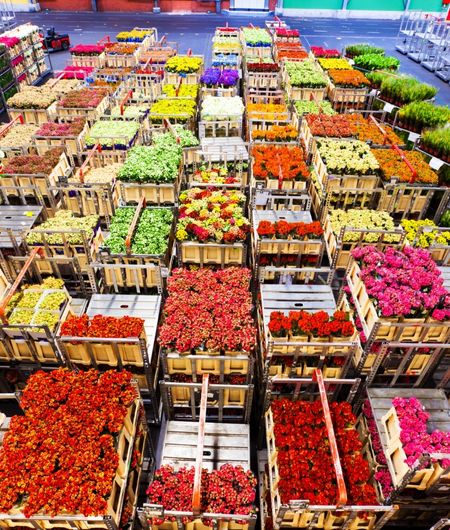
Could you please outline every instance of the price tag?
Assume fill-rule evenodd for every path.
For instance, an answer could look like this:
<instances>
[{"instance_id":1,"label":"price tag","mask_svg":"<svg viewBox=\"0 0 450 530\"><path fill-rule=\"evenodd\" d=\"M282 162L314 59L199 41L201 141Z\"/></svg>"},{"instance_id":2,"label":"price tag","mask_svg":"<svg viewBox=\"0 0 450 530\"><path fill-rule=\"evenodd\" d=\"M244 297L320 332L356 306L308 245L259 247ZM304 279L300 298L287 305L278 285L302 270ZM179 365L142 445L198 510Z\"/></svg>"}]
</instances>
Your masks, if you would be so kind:
<instances>
[{"instance_id":1,"label":"price tag","mask_svg":"<svg viewBox=\"0 0 450 530\"><path fill-rule=\"evenodd\" d=\"M383 106L383 110L390 113L390 111L391 113L393 109L394 111L395 106L389 103L385 103L384 108Z\"/></svg>"},{"instance_id":2,"label":"price tag","mask_svg":"<svg viewBox=\"0 0 450 530\"><path fill-rule=\"evenodd\" d=\"M261 191L257 193L256 197L256 201L255 201L257 206L264 206L266 205L269 198L269 192L261 192Z\"/></svg>"},{"instance_id":3,"label":"price tag","mask_svg":"<svg viewBox=\"0 0 450 530\"><path fill-rule=\"evenodd\" d=\"M438 158L432 157L429 163L429 164L432 169L439 170L444 164L444 162Z\"/></svg>"},{"instance_id":4,"label":"price tag","mask_svg":"<svg viewBox=\"0 0 450 530\"><path fill-rule=\"evenodd\" d=\"M371 96L376 96L377 94L377 89L372 89L369 94Z\"/></svg>"},{"instance_id":5,"label":"price tag","mask_svg":"<svg viewBox=\"0 0 450 530\"><path fill-rule=\"evenodd\" d=\"M0 159L3 158L7 157L6 156L5 152L0 150Z\"/></svg>"},{"instance_id":6,"label":"price tag","mask_svg":"<svg viewBox=\"0 0 450 530\"><path fill-rule=\"evenodd\" d=\"M350 65L354 65L355 63L353 59L347 59Z\"/></svg>"},{"instance_id":7,"label":"price tag","mask_svg":"<svg viewBox=\"0 0 450 530\"><path fill-rule=\"evenodd\" d=\"M412 142L415 142L419 137L420 139L420 134L414 133L415 132L410 132L408 136L408 140Z\"/></svg>"}]
</instances>

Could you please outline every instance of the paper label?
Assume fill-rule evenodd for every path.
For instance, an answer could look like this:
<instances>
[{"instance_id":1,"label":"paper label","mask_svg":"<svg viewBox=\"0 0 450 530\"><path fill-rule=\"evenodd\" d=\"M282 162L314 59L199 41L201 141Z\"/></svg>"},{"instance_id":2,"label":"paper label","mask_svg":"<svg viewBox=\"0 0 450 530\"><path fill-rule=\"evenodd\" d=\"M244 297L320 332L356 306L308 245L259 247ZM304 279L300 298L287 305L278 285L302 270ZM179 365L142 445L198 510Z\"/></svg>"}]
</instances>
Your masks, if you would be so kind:
<instances>
[{"instance_id":1,"label":"paper label","mask_svg":"<svg viewBox=\"0 0 450 530\"><path fill-rule=\"evenodd\" d=\"M429 164L432 169L439 170L444 164L444 162L438 158L432 157L429 163Z\"/></svg>"},{"instance_id":2,"label":"paper label","mask_svg":"<svg viewBox=\"0 0 450 530\"><path fill-rule=\"evenodd\" d=\"M389 103L385 103L383 110L390 113L390 111L391 113L393 109L394 111L395 106Z\"/></svg>"},{"instance_id":3,"label":"paper label","mask_svg":"<svg viewBox=\"0 0 450 530\"><path fill-rule=\"evenodd\" d=\"M420 134L412 132L410 132L408 136L408 140L412 142L416 142L416 140L420 138Z\"/></svg>"}]
</instances>

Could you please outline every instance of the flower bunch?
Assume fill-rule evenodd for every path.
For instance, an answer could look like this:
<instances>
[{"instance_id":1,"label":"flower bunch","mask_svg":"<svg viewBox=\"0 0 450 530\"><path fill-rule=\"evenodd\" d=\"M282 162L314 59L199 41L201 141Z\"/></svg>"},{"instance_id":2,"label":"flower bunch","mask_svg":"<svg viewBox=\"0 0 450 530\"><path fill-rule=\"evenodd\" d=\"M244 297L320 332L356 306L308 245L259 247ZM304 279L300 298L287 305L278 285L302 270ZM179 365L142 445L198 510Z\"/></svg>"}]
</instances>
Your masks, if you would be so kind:
<instances>
[{"instance_id":1,"label":"flower bunch","mask_svg":"<svg viewBox=\"0 0 450 530\"><path fill-rule=\"evenodd\" d=\"M93 72L94 68L87 66L83 66L67 65L63 71L63 79L72 79L83 80L87 76Z\"/></svg>"},{"instance_id":2,"label":"flower bunch","mask_svg":"<svg viewBox=\"0 0 450 530\"><path fill-rule=\"evenodd\" d=\"M353 324L350 320L348 314L342 311L335 311L331 317L326 311L320 311L313 313L305 311L290 311L287 315L280 311L271 312L268 327L272 335L276 337L287 337L290 331L293 336L305 335L315 337L352 337L355 332L355 328Z\"/></svg>"},{"instance_id":3,"label":"flower bunch","mask_svg":"<svg viewBox=\"0 0 450 530\"><path fill-rule=\"evenodd\" d=\"M328 82L327 78L323 72L317 66L314 61L291 62L287 61L285 64L286 71L289 77L289 82L292 86L297 87L321 88L327 86Z\"/></svg>"},{"instance_id":4,"label":"flower bunch","mask_svg":"<svg viewBox=\"0 0 450 530\"><path fill-rule=\"evenodd\" d=\"M438 184L439 178L436 172L432 170L425 160L423 155L417 151L409 151L403 154L416 172L415 177L399 153L390 149L379 149L371 151L378 162L383 179L387 181L397 177L401 182L419 182L429 184Z\"/></svg>"},{"instance_id":5,"label":"flower bunch","mask_svg":"<svg viewBox=\"0 0 450 530\"><path fill-rule=\"evenodd\" d=\"M176 55L168 59L165 65L165 70L168 72L180 74L185 74L198 72L201 68L203 64L203 59L200 57L196 57Z\"/></svg>"},{"instance_id":6,"label":"flower bunch","mask_svg":"<svg viewBox=\"0 0 450 530\"><path fill-rule=\"evenodd\" d=\"M347 119L352 123L356 129L356 137L362 141L377 145L382 145L389 141L392 144L400 145L402 141L389 125L383 124L382 127L386 133L386 137L375 124L375 123L359 114L355 113L346 115Z\"/></svg>"},{"instance_id":7,"label":"flower bunch","mask_svg":"<svg viewBox=\"0 0 450 530\"><path fill-rule=\"evenodd\" d=\"M259 222L257 232L261 237L265 237L272 236L273 239L319 239L323 234L323 230L319 221L314 221L310 223L300 222L293 222L291 223L284 220L280 220L275 222L264 220Z\"/></svg>"},{"instance_id":8,"label":"flower bunch","mask_svg":"<svg viewBox=\"0 0 450 530\"><path fill-rule=\"evenodd\" d=\"M36 136L41 137L63 137L78 136L82 131L86 123L85 119L81 118L76 118L70 122L55 123L57 122L49 122L42 124L35 134Z\"/></svg>"},{"instance_id":9,"label":"flower bunch","mask_svg":"<svg viewBox=\"0 0 450 530\"><path fill-rule=\"evenodd\" d=\"M179 194L179 204L180 202L178 221L176 229L176 236L178 240L183 241L188 239L201 242L233 243L245 240L250 229L250 223L244 215L243 208L245 197L242 193L235 191L217 191L205 189L192 188Z\"/></svg>"},{"instance_id":10,"label":"flower bunch","mask_svg":"<svg viewBox=\"0 0 450 530\"><path fill-rule=\"evenodd\" d=\"M256 141L269 142L278 142L282 143L291 142L296 142L298 138L298 130L294 126L290 125L270 125L266 130L258 129L252 131L252 139Z\"/></svg>"},{"instance_id":11,"label":"flower bunch","mask_svg":"<svg viewBox=\"0 0 450 530\"><path fill-rule=\"evenodd\" d=\"M179 121L186 121L195 115L197 106L196 101L192 99L182 98L168 98L166 99L160 99L151 105L150 112L152 122L161 122L163 118L175 118Z\"/></svg>"},{"instance_id":12,"label":"flower bunch","mask_svg":"<svg viewBox=\"0 0 450 530\"><path fill-rule=\"evenodd\" d=\"M218 49L222 51L226 51L230 52L234 51L238 53L241 49L241 44L238 37L231 37L215 36L212 40L212 45L213 51Z\"/></svg>"},{"instance_id":13,"label":"flower bunch","mask_svg":"<svg viewBox=\"0 0 450 530\"><path fill-rule=\"evenodd\" d=\"M59 106L66 108L96 108L108 94L108 90L105 88L97 88L93 89L85 88L86 89L75 90L68 93L59 101Z\"/></svg>"},{"instance_id":14,"label":"flower bunch","mask_svg":"<svg viewBox=\"0 0 450 530\"><path fill-rule=\"evenodd\" d=\"M172 349L179 352L189 352L193 349L207 350L240 351L252 352L256 344L256 329L252 315L252 297L249 291L251 271L240 267L231 267L214 271L205 267L197 270L175 269L168 280L168 297L163 309L164 319L159 329L159 341L162 347Z\"/></svg>"},{"instance_id":15,"label":"flower bunch","mask_svg":"<svg viewBox=\"0 0 450 530\"><path fill-rule=\"evenodd\" d=\"M134 120L99 120L93 124L85 139L86 146L90 148L99 143L104 149L113 148L127 148L132 144L140 129L140 124Z\"/></svg>"},{"instance_id":16,"label":"flower bunch","mask_svg":"<svg viewBox=\"0 0 450 530\"><path fill-rule=\"evenodd\" d=\"M237 120L241 119L244 112L244 105L241 97L237 96L229 97L207 96L202 100L201 111L201 119L206 121L227 120Z\"/></svg>"},{"instance_id":17,"label":"flower bunch","mask_svg":"<svg viewBox=\"0 0 450 530\"><path fill-rule=\"evenodd\" d=\"M275 441L277 452L277 461L280 477L278 485L282 503L287 504L290 500L304 499L315 505L336 505L338 490L333 461L331 454L323 410L321 402L292 401L288 399L279 399L272 403ZM350 505L378 505L375 491L369 483L370 473L368 463L361 455L362 444L354 427L356 420L348 403L332 403L331 414L334 427Z\"/></svg>"},{"instance_id":18,"label":"flower bunch","mask_svg":"<svg viewBox=\"0 0 450 530\"><path fill-rule=\"evenodd\" d=\"M132 55L139 49L137 44L117 42L118 43L105 43L105 52L109 55Z\"/></svg>"},{"instance_id":19,"label":"flower bunch","mask_svg":"<svg viewBox=\"0 0 450 530\"><path fill-rule=\"evenodd\" d=\"M356 66L365 70L381 70L385 71L389 70L394 71L398 70L400 64L400 60L394 57L388 56L384 56L384 54L375 53L371 54L367 54L359 55L355 57L354 62Z\"/></svg>"},{"instance_id":20,"label":"flower bunch","mask_svg":"<svg viewBox=\"0 0 450 530\"><path fill-rule=\"evenodd\" d=\"M171 98L178 97L182 98L185 97L196 98L198 93L198 89L199 85L195 84L183 84L179 85L167 84L162 84L162 92L166 95Z\"/></svg>"},{"instance_id":21,"label":"flower bunch","mask_svg":"<svg viewBox=\"0 0 450 530\"><path fill-rule=\"evenodd\" d=\"M363 73L357 70L333 69L328 70L328 74L334 85L339 87L356 88L361 88L370 86L370 82Z\"/></svg>"},{"instance_id":22,"label":"flower bunch","mask_svg":"<svg viewBox=\"0 0 450 530\"><path fill-rule=\"evenodd\" d=\"M328 70L352 70L353 68L347 60L343 58L319 58L318 62L323 69Z\"/></svg>"},{"instance_id":23,"label":"flower bunch","mask_svg":"<svg viewBox=\"0 0 450 530\"><path fill-rule=\"evenodd\" d=\"M332 230L338 237L342 228L355 229L394 231L396 228L393 219L389 213L383 211L350 209L346 211L339 209L334 209L329 211L329 218ZM383 236L383 241L394 243L400 241L400 236L395 234L379 234L369 232L363 235L363 241L375 243ZM350 232L346 231L343 242L360 241L361 234L357 232Z\"/></svg>"},{"instance_id":24,"label":"flower bunch","mask_svg":"<svg viewBox=\"0 0 450 530\"><path fill-rule=\"evenodd\" d=\"M53 102L57 100L57 94L46 86L38 87L33 87L17 93L7 100L7 104L9 108L26 109L47 109Z\"/></svg>"},{"instance_id":25,"label":"flower bunch","mask_svg":"<svg viewBox=\"0 0 450 530\"><path fill-rule=\"evenodd\" d=\"M431 220L427 219L417 221L404 219L401 224L405 231L407 240L411 243L415 242L415 246L423 248L427 248L431 245L437 244L446 246L450 245L450 230L441 232L426 229L427 227L432 228L437 228L435 223ZM417 241L416 240L417 234L420 229L421 232Z\"/></svg>"},{"instance_id":26,"label":"flower bunch","mask_svg":"<svg viewBox=\"0 0 450 530\"><path fill-rule=\"evenodd\" d=\"M327 167L329 174L342 175L350 174L351 175L364 175L376 173L379 168L377 160L367 144L357 140L343 140L321 139L317 141L319 153L324 163Z\"/></svg>"},{"instance_id":27,"label":"flower bunch","mask_svg":"<svg viewBox=\"0 0 450 530\"><path fill-rule=\"evenodd\" d=\"M246 109L247 111L247 116L249 119L260 120L281 120L287 118L288 114L287 108L285 104L261 103L247 103Z\"/></svg>"},{"instance_id":28,"label":"flower bunch","mask_svg":"<svg viewBox=\"0 0 450 530\"><path fill-rule=\"evenodd\" d=\"M275 33L277 37L284 37L291 38L298 37L301 35L300 34L299 30L294 29L280 28L275 28Z\"/></svg>"},{"instance_id":29,"label":"flower bunch","mask_svg":"<svg viewBox=\"0 0 450 530\"><path fill-rule=\"evenodd\" d=\"M94 370L76 372L62 369L47 372L40 371L30 376L20 402L25 415L13 417L0 449L0 512L7 513L18 504L25 517L40 513L50 516L64 513L90 515L103 515L107 513L107 500L111 493L112 483L118 464L118 456L115 447L115 436L122 428L128 407L137 395L131 384L131 374L126 371L108 371L101 374Z\"/></svg>"},{"instance_id":30,"label":"flower bunch","mask_svg":"<svg viewBox=\"0 0 450 530\"><path fill-rule=\"evenodd\" d=\"M221 53L215 52L212 59L212 67L226 67L228 68L233 67L237 67L240 62L240 56L236 53Z\"/></svg>"},{"instance_id":31,"label":"flower bunch","mask_svg":"<svg viewBox=\"0 0 450 530\"><path fill-rule=\"evenodd\" d=\"M139 318L127 316L116 317L97 315L91 318L88 315L84 314L80 316L70 315L66 321L61 324L60 336L87 337L112 338L129 338L140 337L144 330L144 320Z\"/></svg>"},{"instance_id":32,"label":"flower bunch","mask_svg":"<svg viewBox=\"0 0 450 530\"><path fill-rule=\"evenodd\" d=\"M255 27L251 28L249 27L241 28L244 40L247 46L252 47L270 47L272 44L272 39L270 33L266 29Z\"/></svg>"},{"instance_id":33,"label":"flower bunch","mask_svg":"<svg viewBox=\"0 0 450 530\"><path fill-rule=\"evenodd\" d=\"M192 177L194 181L203 183L218 184L232 184L238 182L238 179L233 175L229 173L227 167L212 167L205 169L197 169L194 173Z\"/></svg>"},{"instance_id":34,"label":"flower bunch","mask_svg":"<svg viewBox=\"0 0 450 530\"><path fill-rule=\"evenodd\" d=\"M251 58L246 64L247 72L257 72L261 73L268 72L279 72L280 68L278 63L272 62L264 63L266 62L255 62L255 58Z\"/></svg>"},{"instance_id":35,"label":"flower bunch","mask_svg":"<svg viewBox=\"0 0 450 530\"><path fill-rule=\"evenodd\" d=\"M361 279L365 285L367 293L374 302L379 315L383 317L404 317L409 318L417 316L429 315L438 320L444 320L450 317L450 294L443 285L443 279L440 272L428 251L419 248L405 247L401 252L389 246L382 252L371 245L361 248L357 247L350 253L360 263L361 271Z\"/></svg>"},{"instance_id":36,"label":"flower bunch","mask_svg":"<svg viewBox=\"0 0 450 530\"><path fill-rule=\"evenodd\" d=\"M348 115L344 115L340 114L336 115L330 115L319 113L321 114L308 114L305 118L312 135L315 136L341 138L354 136L356 132L356 128L348 118Z\"/></svg>"},{"instance_id":37,"label":"flower bunch","mask_svg":"<svg viewBox=\"0 0 450 530\"><path fill-rule=\"evenodd\" d=\"M422 403L416 397L406 398L396 397L391 401L396 411L400 426L400 437L406 457L405 463L411 467L425 454L436 453L450 453L450 432L445 432L436 430L428 434L427 423L431 415L424 410ZM450 466L450 459L443 459L442 464L444 468Z\"/></svg>"},{"instance_id":38,"label":"flower bunch","mask_svg":"<svg viewBox=\"0 0 450 530\"><path fill-rule=\"evenodd\" d=\"M297 112L300 116L306 114L312 114L335 115L336 112L329 101L322 101L320 102L304 100L299 100L294 102L295 107Z\"/></svg>"},{"instance_id":39,"label":"flower bunch","mask_svg":"<svg viewBox=\"0 0 450 530\"><path fill-rule=\"evenodd\" d=\"M311 51L315 57L326 58L339 58L341 55L339 51L335 49L326 49L322 47L318 46L312 46L310 47Z\"/></svg>"},{"instance_id":40,"label":"flower bunch","mask_svg":"<svg viewBox=\"0 0 450 530\"><path fill-rule=\"evenodd\" d=\"M31 245L38 245L42 244L42 236L41 232L50 231L45 234L45 239L49 244L58 245L63 245L65 240L68 244L77 245L83 245L83 239L81 231L85 232L85 237L89 240L98 224L99 217L95 215L90 215L83 217L76 217L71 210L58 210L54 217L48 219L41 224L31 229L26 236L27 243ZM62 232L75 231L72 233L50 233L53 231L58 231Z\"/></svg>"},{"instance_id":41,"label":"flower bunch","mask_svg":"<svg viewBox=\"0 0 450 530\"><path fill-rule=\"evenodd\" d=\"M52 171L58 163L63 152L62 148L57 147L51 149L44 154L46 155L23 155L8 159L7 163L1 168L1 175L21 174L24 175L50 175Z\"/></svg>"},{"instance_id":42,"label":"flower bunch","mask_svg":"<svg viewBox=\"0 0 450 530\"><path fill-rule=\"evenodd\" d=\"M292 43L282 43L282 45L277 45L277 59L280 61L284 60L297 59L308 59L308 54L304 48L300 44L291 47L286 45Z\"/></svg>"},{"instance_id":43,"label":"flower bunch","mask_svg":"<svg viewBox=\"0 0 450 530\"><path fill-rule=\"evenodd\" d=\"M7 147L14 147L28 145L32 143L32 137L36 132L40 126L29 124L20 124L20 123L11 127L10 127L3 137L1 137L0 141L0 145L2 148Z\"/></svg>"},{"instance_id":44,"label":"flower bunch","mask_svg":"<svg viewBox=\"0 0 450 530\"><path fill-rule=\"evenodd\" d=\"M13 37L5 36L1 36L0 39L0 43L5 45L8 48L12 48L20 43L20 39L16 37L12 36Z\"/></svg>"},{"instance_id":45,"label":"flower bunch","mask_svg":"<svg viewBox=\"0 0 450 530\"><path fill-rule=\"evenodd\" d=\"M208 86L215 86L220 85L226 87L230 87L236 85L239 79L239 74L237 70L223 69L223 70L215 68L208 68L200 78L200 82Z\"/></svg>"},{"instance_id":46,"label":"flower bunch","mask_svg":"<svg viewBox=\"0 0 450 530\"><path fill-rule=\"evenodd\" d=\"M89 45L79 44L69 49L71 55L82 56L97 56L101 54L104 50L104 45Z\"/></svg>"},{"instance_id":47,"label":"flower bunch","mask_svg":"<svg viewBox=\"0 0 450 530\"><path fill-rule=\"evenodd\" d=\"M141 42L148 36L152 36L154 32L151 28L145 29L140 29L134 28L133 30L120 32L116 35L116 39L120 42Z\"/></svg>"},{"instance_id":48,"label":"flower bunch","mask_svg":"<svg viewBox=\"0 0 450 530\"><path fill-rule=\"evenodd\" d=\"M298 146L293 147L269 145L257 145L252 149L253 161L253 175L256 180L261 180L274 179L304 181L310 179L310 172L305 160L304 151Z\"/></svg>"},{"instance_id":49,"label":"flower bunch","mask_svg":"<svg viewBox=\"0 0 450 530\"><path fill-rule=\"evenodd\" d=\"M210 472L205 469L202 470L202 488L201 511L207 513L214 513L248 515L255 512L254 503L256 496L256 479L251 471L246 471L240 466L234 466L230 464L224 464L219 468ZM148 499L150 503L162 505L166 511L178 511L191 512L195 469L182 467L176 471L169 465L165 465L156 471L152 482L147 490ZM167 521L175 520L174 516L163 518L153 518L148 522L152 525L160 525ZM212 520L203 519L202 523L206 526L213 526ZM193 517L186 517L182 519L184 523L194 519ZM245 519L240 523L245 524Z\"/></svg>"}]
</instances>

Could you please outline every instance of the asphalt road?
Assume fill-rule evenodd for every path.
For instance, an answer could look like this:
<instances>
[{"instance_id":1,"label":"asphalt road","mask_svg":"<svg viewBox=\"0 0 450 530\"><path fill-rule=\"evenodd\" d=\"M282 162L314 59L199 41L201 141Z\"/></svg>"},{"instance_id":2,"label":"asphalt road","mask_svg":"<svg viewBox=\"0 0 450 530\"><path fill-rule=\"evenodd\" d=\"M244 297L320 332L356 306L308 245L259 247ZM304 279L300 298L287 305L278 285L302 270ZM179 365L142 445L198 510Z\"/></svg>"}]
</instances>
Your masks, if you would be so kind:
<instances>
[{"instance_id":1,"label":"asphalt road","mask_svg":"<svg viewBox=\"0 0 450 530\"><path fill-rule=\"evenodd\" d=\"M160 36L167 35L167 40L179 42L179 52L182 53L191 48L193 53L204 54L208 62L211 55L211 40L215 27L223 25L227 22L231 25L241 26L251 22L255 25L263 25L267 15L215 14L198 14L194 15L139 13L131 13L51 12L37 13L17 13L18 22L30 21L44 28L54 26L57 31L69 33L72 44L85 43L94 43L105 35L110 35L112 39L119 31L137 26L157 28ZM342 50L348 43L365 42L384 47L387 55L392 55L401 59L401 72L413 75L421 80L437 87L440 90L436 99L437 103L450 105L450 85L444 82L415 62L399 53L395 49L399 25L399 21L391 20L351 20L316 18L312 19L292 17L284 17L289 26L300 30L302 39L306 46L317 45ZM54 70L62 69L70 58L69 52L57 52L50 54Z\"/></svg>"}]
</instances>

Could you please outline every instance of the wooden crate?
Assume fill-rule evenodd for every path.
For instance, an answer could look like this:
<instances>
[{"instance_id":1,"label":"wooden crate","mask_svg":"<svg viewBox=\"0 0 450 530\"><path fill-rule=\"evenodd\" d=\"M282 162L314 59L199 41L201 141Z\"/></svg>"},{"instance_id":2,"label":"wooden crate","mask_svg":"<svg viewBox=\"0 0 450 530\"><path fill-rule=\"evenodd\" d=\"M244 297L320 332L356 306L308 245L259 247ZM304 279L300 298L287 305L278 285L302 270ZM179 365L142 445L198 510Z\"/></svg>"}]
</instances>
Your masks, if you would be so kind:
<instances>
[{"instance_id":1,"label":"wooden crate","mask_svg":"<svg viewBox=\"0 0 450 530\"><path fill-rule=\"evenodd\" d=\"M353 104L359 106L365 105L368 96L369 88L349 88L337 87L330 81L328 88L328 98L334 103L348 103Z\"/></svg>"},{"instance_id":2,"label":"wooden crate","mask_svg":"<svg viewBox=\"0 0 450 530\"><path fill-rule=\"evenodd\" d=\"M372 301L368 296L364 282L361 279L361 271L357 262L353 261L347 276L347 280L353 300L365 334L368 339L403 342L417 342L422 341L429 342L437 336L444 337L444 343L449 342L450 338L450 322L445 322L429 321L425 318L405 319L407 318L386 318L378 316L376 309Z\"/></svg>"},{"instance_id":3,"label":"wooden crate","mask_svg":"<svg viewBox=\"0 0 450 530\"><path fill-rule=\"evenodd\" d=\"M421 219L425 217L429 204L436 192L436 188L418 184L408 184L402 183L394 184L382 182L384 190L379 200L378 209L388 211L393 217Z\"/></svg>"},{"instance_id":4,"label":"wooden crate","mask_svg":"<svg viewBox=\"0 0 450 530\"><path fill-rule=\"evenodd\" d=\"M316 172L321 187L329 192L334 190L339 191L347 189L364 191L367 190L373 190L377 188L380 180L379 176L374 174L372 175L329 175L327 168L320 155L319 151L315 142L313 142L312 151L312 162Z\"/></svg>"},{"instance_id":5,"label":"wooden crate","mask_svg":"<svg viewBox=\"0 0 450 530\"><path fill-rule=\"evenodd\" d=\"M71 170L71 166L69 160L64 152L60 156L58 162L49 175L38 174L34 175L6 174L1 178L0 184L6 191L7 195L20 196L19 188L18 190L17 187L21 187L24 189L30 189L34 186L36 186L44 197L49 197L53 194L51 187L56 185L60 177L66 177ZM8 190L9 186L13 187Z\"/></svg>"},{"instance_id":6,"label":"wooden crate","mask_svg":"<svg viewBox=\"0 0 450 530\"><path fill-rule=\"evenodd\" d=\"M18 116L22 115L25 123L41 125L49 121L53 121L56 117L57 113L57 102L53 102L48 108L44 109L18 109L8 108L8 113L11 121L19 117Z\"/></svg>"},{"instance_id":7,"label":"wooden crate","mask_svg":"<svg viewBox=\"0 0 450 530\"><path fill-rule=\"evenodd\" d=\"M104 64L106 67L117 68L134 68L139 62L139 52L137 49L133 54L124 55L114 54L110 54L106 50L104 60Z\"/></svg>"},{"instance_id":8,"label":"wooden crate","mask_svg":"<svg viewBox=\"0 0 450 530\"><path fill-rule=\"evenodd\" d=\"M272 89L277 90L280 88L281 78L280 72L252 72L247 70L245 79L247 88L262 89Z\"/></svg>"},{"instance_id":9,"label":"wooden crate","mask_svg":"<svg viewBox=\"0 0 450 530\"><path fill-rule=\"evenodd\" d=\"M323 221L324 236L327 246L328 253L330 261L337 269L347 269L351 259L351 253L354 248L370 245L375 246L382 251L391 246L401 246L405 238L405 232L400 228L394 231L378 230L372 230L368 229L363 232L354 229L346 227L343 232L336 234L332 229L328 214ZM345 234L356 234L357 241L345 241ZM395 236L399 238L396 243L384 240L388 236ZM364 238L369 235L373 236L370 242L364 241Z\"/></svg>"},{"instance_id":10,"label":"wooden crate","mask_svg":"<svg viewBox=\"0 0 450 530\"><path fill-rule=\"evenodd\" d=\"M233 97L238 95L238 86L228 87L212 87L202 86L200 92L201 97L203 98L207 96L222 97Z\"/></svg>"},{"instance_id":11,"label":"wooden crate","mask_svg":"<svg viewBox=\"0 0 450 530\"><path fill-rule=\"evenodd\" d=\"M85 118L88 122L92 122L96 120L102 116L105 112L109 105L109 99L106 95L101 102L94 108L66 108L59 105L56 106L56 114L58 118L68 119L76 117L81 117Z\"/></svg>"},{"instance_id":12,"label":"wooden crate","mask_svg":"<svg viewBox=\"0 0 450 530\"><path fill-rule=\"evenodd\" d=\"M69 184L58 187L57 190L61 197L64 208L82 216L93 215L104 217L111 217L119 204L119 199L115 180L109 184L89 184L85 185L81 184Z\"/></svg>"},{"instance_id":13,"label":"wooden crate","mask_svg":"<svg viewBox=\"0 0 450 530\"><path fill-rule=\"evenodd\" d=\"M323 101L326 96L327 87L320 88L316 88L300 87L293 86L289 83L287 83L285 89L289 100L295 101L300 100L308 100Z\"/></svg>"},{"instance_id":14,"label":"wooden crate","mask_svg":"<svg viewBox=\"0 0 450 530\"><path fill-rule=\"evenodd\" d=\"M43 155L47 151L53 147L63 146L68 155L76 155L81 153L84 149L84 140L89 128L87 122L81 132L81 133L76 136L52 137L34 136L34 139L38 154Z\"/></svg>"},{"instance_id":15,"label":"wooden crate","mask_svg":"<svg viewBox=\"0 0 450 530\"><path fill-rule=\"evenodd\" d=\"M105 53L103 52L98 55L87 56L77 55L71 54L71 61L72 65L77 66L85 67L100 68L105 66Z\"/></svg>"},{"instance_id":16,"label":"wooden crate","mask_svg":"<svg viewBox=\"0 0 450 530\"><path fill-rule=\"evenodd\" d=\"M193 264L208 265L234 265L239 266L245 264L246 254L246 243L225 244L213 243L199 243L192 241L184 241L179 244L180 249L179 258L183 265Z\"/></svg>"},{"instance_id":17,"label":"wooden crate","mask_svg":"<svg viewBox=\"0 0 450 530\"><path fill-rule=\"evenodd\" d=\"M198 355L187 355L178 353L164 352L163 354L166 362L162 363L164 373L167 367L167 375L171 376L177 374L194 375L211 374L218 375L222 374L229 375L234 374L247 375L249 371L249 367L250 363L248 354L245 352L236 352L236 355L231 355L231 352L226 352L225 356L210 354L207 352L198 352Z\"/></svg>"},{"instance_id":18,"label":"wooden crate","mask_svg":"<svg viewBox=\"0 0 450 530\"><path fill-rule=\"evenodd\" d=\"M302 503L297 507L293 498L287 506L282 504L278 486L280 476L277 461L278 452L275 441L273 414L271 408L265 413L266 435L268 458L269 489L267 493L270 497L271 503L271 516L273 521L277 521L277 528L293 528L318 529L336 530L349 527L353 530L371 530L383 512L377 517L377 511L365 511L364 516L355 511L354 507L342 507L338 510L325 506L321 509L317 507L310 509L307 502Z\"/></svg>"},{"instance_id":19,"label":"wooden crate","mask_svg":"<svg viewBox=\"0 0 450 530\"><path fill-rule=\"evenodd\" d=\"M119 182L120 198L127 204L137 204L143 196L145 198L147 203L159 205L166 204L173 204L176 202L178 191L178 182L163 184L154 184L150 183L146 184L142 184L125 182Z\"/></svg>"},{"instance_id":20,"label":"wooden crate","mask_svg":"<svg viewBox=\"0 0 450 530\"><path fill-rule=\"evenodd\" d=\"M186 75L181 75L177 73L165 72L164 75L164 84L179 85L180 81L184 84L200 84L200 78L202 74L202 68L199 72L184 74Z\"/></svg>"}]
</instances>

